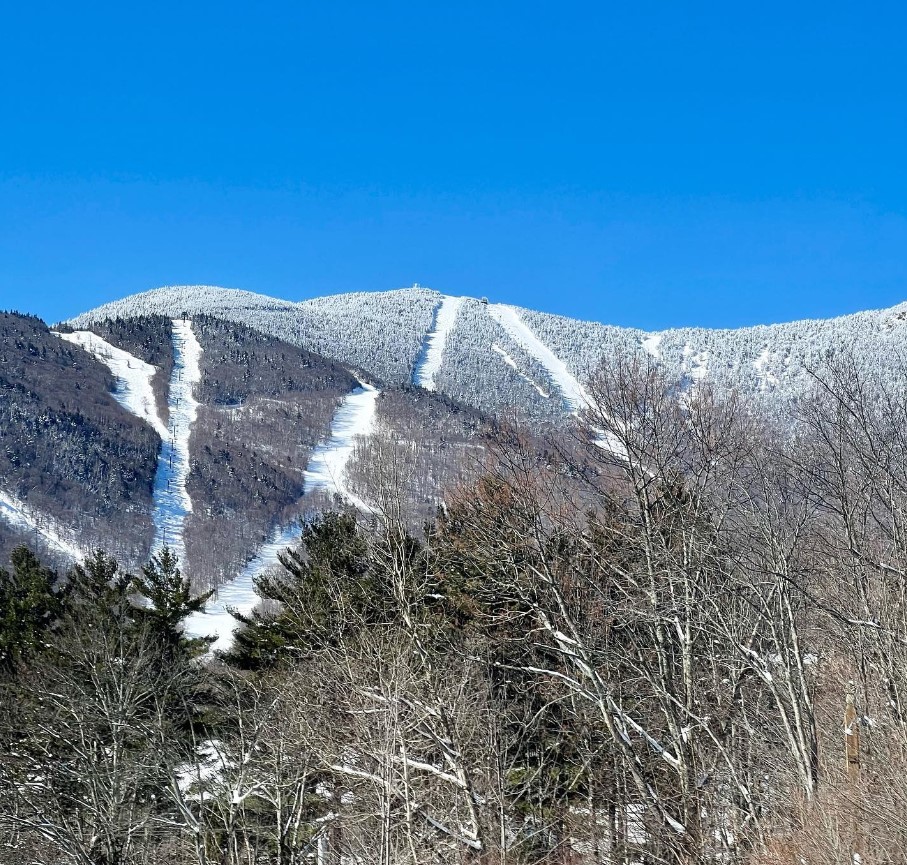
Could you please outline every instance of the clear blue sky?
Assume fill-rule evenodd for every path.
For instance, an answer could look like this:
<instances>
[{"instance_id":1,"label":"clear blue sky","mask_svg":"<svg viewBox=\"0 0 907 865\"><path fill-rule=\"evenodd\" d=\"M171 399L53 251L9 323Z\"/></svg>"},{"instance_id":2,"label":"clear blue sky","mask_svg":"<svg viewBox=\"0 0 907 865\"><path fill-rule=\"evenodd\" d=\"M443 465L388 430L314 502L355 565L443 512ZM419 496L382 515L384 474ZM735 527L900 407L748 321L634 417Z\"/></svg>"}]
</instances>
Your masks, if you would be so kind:
<instances>
[{"instance_id":1,"label":"clear blue sky","mask_svg":"<svg viewBox=\"0 0 907 865\"><path fill-rule=\"evenodd\" d=\"M419 282L448 292L480 295L570 315L650 328L689 324L726 326L837 314L907 300L907 12L901 3L422 2L43 3L5 3L0 30L0 307L27 309L53 320L125 294L165 284L200 282L244 288L294 299L350 290L380 290Z\"/></svg>"}]
</instances>

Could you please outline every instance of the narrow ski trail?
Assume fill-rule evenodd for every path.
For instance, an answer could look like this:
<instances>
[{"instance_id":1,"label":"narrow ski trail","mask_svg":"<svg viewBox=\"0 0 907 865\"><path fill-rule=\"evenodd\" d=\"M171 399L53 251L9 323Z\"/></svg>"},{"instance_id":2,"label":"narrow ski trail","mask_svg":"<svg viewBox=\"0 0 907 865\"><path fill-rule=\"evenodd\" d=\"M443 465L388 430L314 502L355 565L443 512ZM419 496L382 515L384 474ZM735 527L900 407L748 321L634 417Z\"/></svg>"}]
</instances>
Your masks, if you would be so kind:
<instances>
[{"instance_id":1,"label":"narrow ski trail","mask_svg":"<svg viewBox=\"0 0 907 865\"><path fill-rule=\"evenodd\" d=\"M52 518L35 513L24 501L0 490L0 519L18 530L39 536L51 548L76 562L83 560L86 554L70 537L71 533L59 525Z\"/></svg>"},{"instance_id":2,"label":"narrow ski trail","mask_svg":"<svg viewBox=\"0 0 907 865\"><path fill-rule=\"evenodd\" d=\"M53 332L60 338L81 347L106 366L116 379L116 389L112 394L119 404L131 413L150 424L162 439L166 439L168 435L167 427L159 416L151 383L153 377L157 371L156 367L113 345L90 331L77 331L70 333Z\"/></svg>"},{"instance_id":3,"label":"narrow ski trail","mask_svg":"<svg viewBox=\"0 0 907 865\"><path fill-rule=\"evenodd\" d=\"M569 370L564 362L544 343L536 335L520 316L516 308L501 304L493 304L488 307L489 313L516 343L539 362L547 372L552 382L560 392L565 404L573 415L577 415L585 408L593 405L588 393L579 381ZM617 437L611 432L597 428L595 444L622 459L626 459L626 450Z\"/></svg>"},{"instance_id":4,"label":"narrow ski trail","mask_svg":"<svg viewBox=\"0 0 907 865\"><path fill-rule=\"evenodd\" d=\"M162 442L153 489L154 552L167 545L185 565L185 547L183 532L185 518L192 509L192 502L186 487L190 467L189 448L191 430L197 415L198 404L193 393L193 387L201 381L200 362L202 351L189 320L172 319L172 337L174 364L169 387L168 402L170 423Z\"/></svg>"},{"instance_id":5,"label":"narrow ski trail","mask_svg":"<svg viewBox=\"0 0 907 865\"><path fill-rule=\"evenodd\" d=\"M492 343L491 349L501 356L502 360L509 366L523 379L529 384L544 398L549 398L550 394L546 391L531 377L527 375L521 370L516 362L501 346L496 343Z\"/></svg>"},{"instance_id":6,"label":"narrow ski trail","mask_svg":"<svg viewBox=\"0 0 907 865\"><path fill-rule=\"evenodd\" d=\"M425 337L420 355L415 365L412 378L413 384L431 391L436 390L436 377L441 365L448 336L454 326L458 312L464 300L463 297L444 296L436 309L432 327Z\"/></svg>"},{"instance_id":7,"label":"narrow ski trail","mask_svg":"<svg viewBox=\"0 0 907 865\"><path fill-rule=\"evenodd\" d=\"M228 610L233 609L244 615L250 614L259 600L253 581L260 574L277 563L279 554L291 546L299 538L300 528L298 521L288 525L276 528L267 542L263 545L235 579L220 586L201 612L194 613L187 618L184 625L185 633L192 637L217 636L209 651L223 651L229 649L234 631L239 624Z\"/></svg>"},{"instance_id":8,"label":"narrow ski trail","mask_svg":"<svg viewBox=\"0 0 907 865\"><path fill-rule=\"evenodd\" d=\"M589 398L585 390L563 361L558 357L539 339L528 325L524 322L515 308L504 304L489 304L488 309L489 315L502 327L511 339L539 362L547 372L552 382L560 392L565 403L572 413L576 413L589 404Z\"/></svg>"},{"instance_id":9,"label":"narrow ski trail","mask_svg":"<svg viewBox=\"0 0 907 865\"><path fill-rule=\"evenodd\" d=\"M357 438L369 436L373 430L379 389L360 381L360 386L345 396L333 417L328 438L313 450L304 477L304 495L319 489L330 494L338 494L360 510L369 513L374 509L349 489L346 480L346 467L353 453ZM232 636L238 624L229 611L229 607L245 614L250 613L259 600L254 583L255 577L278 562L278 555L298 539L300 531L299 521L294 521L288 525L275 527L268 541L263 545L235 579L220 586L204 610L189 617L185 624L185 632L191 636L217 636L211 651L228 649L232 642Z\"/></svg>"},{"instance_id":10,"label":"narrow ski trail","mask_svg":"<svg viewBox=\"0 0 907 865\"><path fill-rule=\"evenodd\" d=\"M189 320L173 319L171 323L174 365L169 384L168 399L169 425L164 423L157 411L151 382L157 368L108 342L90 331L57 334L60 338L82 347L107 366L116 379L115 399L131 413L149 423L162 439L152 493L152 516L154 527L153 552L166 545L185 563L184 522L193 505L186 488L189 471L189 440L199 407L192 390L201 380L200 360L202 351Z\"/></svg>"}]
</instances>

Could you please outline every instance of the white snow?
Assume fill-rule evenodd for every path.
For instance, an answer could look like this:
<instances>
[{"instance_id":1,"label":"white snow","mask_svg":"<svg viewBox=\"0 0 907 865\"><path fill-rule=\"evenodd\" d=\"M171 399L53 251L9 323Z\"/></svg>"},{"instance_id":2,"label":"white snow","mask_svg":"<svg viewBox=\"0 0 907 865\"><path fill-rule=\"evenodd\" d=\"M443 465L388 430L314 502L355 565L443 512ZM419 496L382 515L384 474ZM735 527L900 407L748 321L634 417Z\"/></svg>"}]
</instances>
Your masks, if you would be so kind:
<instances>
[{"instance_id":1,"label":"white snow","mask_svg":"<svg viewBox=\"0 0 907 865\"><path fill-rule=\"evenodd\" d=\"M71 533L64 529L48 516L37 514L23 501L0 490L0 518L15 528L25 532L34 533L40 536L49 547L77 562L85 558L85 553L71 537Z\"/></svg>"},{"instance_id":2,"label":"white snow","mask_svg":"<svg viewBox=\"0 0 907 865\"><path fill-rule=\"evenodd\" d=\"M577 412L590 402L583 387L568 369L565 363L550 350L521 318L516 308L501 304L490 304L488 308L489 313L516 343L536 359L546 370L572 412Z\"/></svg>"},{"instance_id":3,"label":"white snow","mask_svg":"<svg viewBox=\"0 0 907 865\"><path fill-rule=\"evenodd\" d=\"M168 397L170 423L160 451L153 493L153 508L155 531L153 549L157 550L166 545L184 562L185 546L183 538L183 526L186 516L192 509L192 502L186 487L189 470L189 442L192 426L196 419L198 404L193 395L193 387L201 381L200 361L201 347L188 320L172 319L172 334L174 361Z\"/></svg>"},{"instance_id":4,"label":"white snow","mask_svg":"<svg viewBox=\"0 0 907 865\"><path fill-rule=\"evenodd\" d=\"M150 424L162 439L166 439L168 435L167 428L159 416L151 383L153 377L157 371L156 367L113 345L90 331L82 330L69 333L54 333L62 339L79 346L106 365L116 379L117 383L113 395L117 402L133 414Z\"/></svg>"},{"instance_id":5,"label":"white snow","mask_svg":"<svg viewBox=\"0 0 907 865\"><path fill-rule=\"evenodd\" d=\"M517 373L521 377L534 387L539 394L546 399L550 394L537 384L532 378L521 371L512 357L500 346L496 343L492 343L492 350L499 354L507 365L513 368Z\"/></svg>"},{"instance_id":6,"label":"white snow","mask_svg":"<svg viewBox=\"0 0 907 865\"><path fill-rule=\"evenodd\" d=\"M219 587L202 612L194 613L185 620L184 631L192 637L216 636L217 640L211 646L211 651L227 650L232 642L232 635L239 623L230 613L228 607L248 616L259 601L254 585L255 577L277 564L279 554L296 543L300 534L299 522L295 521L288 525L276 528L269 539L246 565L237 578Z\"/></svg>"},{"instance_id":7,"label":"white snow","mask_svg":"<svg viewBox=\"0 0 907 865\"><path fill-rule=\"evenodd\" d=\"M688 342L684 347L683 351L684 365L687 370L687 375L694 385L699 383L708 376L708 371L709 351L694 352L694 351Z\"/></svg>"},{"instance_id":8,"label":"white snow","mask_svg":"<svg viewBox=\"0 0 907 865\"><path fill-rule=\"evenodd\" d=\"M374 425L377 397L381 391L361 381L360 386L345 397L333 418L329 438L314 449L304 476L305 491L322 490L330 494L336 493L361 510L369 513L373 509L347 487L345 475L348 462L353 452L357 437L370 435Z\"/></svg>"},{"instance_id":9,"label":"white snow","mask_svg":"<svg viewBox=\"0 0 907 865\"><path fill-rule=\"evenodd\" d=\"M361 381L360 386L345 397L333 417L328 438L313 450L304 478L305 494L317 490L340 495L360 510L371 512L372 508L346 487L345 475L346 467L355 447L357 437L370 435L374 425L377 397L381 391ZM204 611L192 615L185 622L185 632L192 636L217 636L210 650L226 650L232 642L232 636L238 624L227 608L232 608L244 614L251 612L259 600L254 584L255 577L278 562L278 555L298 539L300 532L298 520L287 525L276 527L270 538L249 562L237 578L219 587L213 600L209 601Z\"/></svg>"},{"instance_id":10,"label":"white snow","mask_svg":"<svg viewBox=\"0 0 907 865\"><path fill-rule=\"evenodd\" d=\"M433 326L426 336L420 356L416 363L413 374L413 383L427 390L436 390L435 378L442 362L444 350L448 336L453 328L457 314L465 298L459 297L443 296L435 311Z\"/></svg>"},{"instance_id":11,"label":"white snow","mask_svg":"<svg viewBox=\"0 0 907 865\"><path fill-rule=\"evenodd\" d=\"M169 426L164 424L157 411L151 381L158 369L87 330L58 334L62 339L80 346L106 365L117 379L117 388L113 395L122 406L151 425L162 439L153 491L154 551L167 544L182 561L185 557L183 526L186 515L193 509L186 487L189 470L189 439L199 406L193 395L193 388L201 379L200 365L201 349L189 320L172 319L174 366L169 385Z\"/></svg>"},{"instance_id":12,"label":"white snow","mask_svg":"<svg viewBox=\"0 0 907 865\"><path fill-rule=\"evenodd\" d=\"M640 344L643 349L654 358L659 359L661 356L660 346L664 335L659 333L657 334L651 334L642 339Z\"/></svg>"}]
</instances>

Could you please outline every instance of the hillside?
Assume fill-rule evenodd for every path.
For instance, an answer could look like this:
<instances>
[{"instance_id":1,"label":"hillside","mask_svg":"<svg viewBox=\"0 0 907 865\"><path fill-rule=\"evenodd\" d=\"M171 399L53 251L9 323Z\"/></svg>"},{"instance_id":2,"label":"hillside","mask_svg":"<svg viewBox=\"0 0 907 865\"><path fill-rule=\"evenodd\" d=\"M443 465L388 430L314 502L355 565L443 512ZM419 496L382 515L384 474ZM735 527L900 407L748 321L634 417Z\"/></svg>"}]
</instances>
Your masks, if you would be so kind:
<instances>
[{"instance_id":1,"label":"hillside","mask_svg":"<svg viewBox=\"0 0 907 865\"><path fill-rule=\"evenodd\" d=\"M810 388L809 370L820 370L829 354L846 348L862 366L895 376L907 344L907 304L825 320L807 320L729 330L682 328L651 332L574 319L470 298L456 299L454 314L445 316L441 355L433 360L431 374L436 390L485 412L512 412L541 421L564 417L574 408L572 379L582 383L601 364L617 357L652 355L671 374L690 384L703 380L759 399L765 407L778 407ZM183 286L152 290L88 311L68 323L81 328L109 319L124 320L143 315L209 314L242 323L367 373L386 384L424 385L423 356L435 339L445 294L422 288L331 296L295 303L241 291L204 286ZM538 344L548 351L539 355Z\"/></svg>"},{"instance_id":2,"label":"hillside","mask_svg":"<svg viewBox=\"0 0 907 865\"><path fill-rule=\"evenodd\" d=\"M94 545L106 545L133 569L164 543L174 548L198 588L247 585L298 532L299 521L339 500L371 513L390 484L398 489L401 512L414 528L431 517L445 494L482 470L485 435L502 419L524 423L536 435L569 424L585 403L588 375L620 358L656 362L685 389L708 382L719 392L738 392L769 416L779 416L814 384L811 375L837 352L846 351L856 371L890 383L899 381L907 340L907 306L837 318L722 331L688 328L652 333L577 320L421 288L332 296L297 303L242 291L200 285L156 289L88 311L53 330L27 316L4 315L3 420L0 438L0 552L36 538L60 562L77 558Z\"/></svg>"}]
</instances>

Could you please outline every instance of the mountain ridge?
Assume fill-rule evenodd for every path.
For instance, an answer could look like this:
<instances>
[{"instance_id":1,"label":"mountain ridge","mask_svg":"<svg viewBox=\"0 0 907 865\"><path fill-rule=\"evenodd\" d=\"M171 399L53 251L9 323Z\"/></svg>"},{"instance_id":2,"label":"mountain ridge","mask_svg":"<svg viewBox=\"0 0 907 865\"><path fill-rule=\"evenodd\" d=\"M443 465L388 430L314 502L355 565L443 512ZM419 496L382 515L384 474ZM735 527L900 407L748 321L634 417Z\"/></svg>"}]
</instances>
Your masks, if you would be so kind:
<instances>
[{"instance_id":1,"label":"mountain ridge","mask_svg":"<svg viewBox=\"0 0 907 865\"><path fill-rule=\"evenodd\" d=\"M90 326L108 318L121 318L152 313L167 315L205 313L245 324L331 358L388 384L421 386L419 360L436 333L436 317L447 301L456 301L431 369L431 387L486 412L517 411L532 419L550 421L567 416L576 408L576 394L570 378L581 384L600 366L628 356L651 356L688 387L707 380L722 390L736 389L756 398L771 396L769 402L799 397L811 384L811 373L823 367L829 354L847 348L859 362L883 367L907 354L907 303L830 318L809 318L737 328L682 327L651 331L584 320L466 296L456 296L421 287L333 295L301 301L288 301L238 289L225 289L214 286L168 286L120 299L81 314L66 322L71 326ZM564 376L558 382L560 363L566 369L568 396L564 397ZM507 323L523 328L524 340Z\"/></svg>"}]
</instances>

